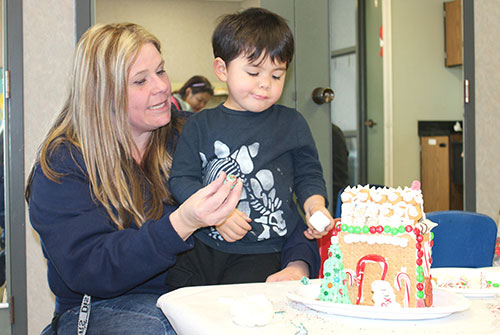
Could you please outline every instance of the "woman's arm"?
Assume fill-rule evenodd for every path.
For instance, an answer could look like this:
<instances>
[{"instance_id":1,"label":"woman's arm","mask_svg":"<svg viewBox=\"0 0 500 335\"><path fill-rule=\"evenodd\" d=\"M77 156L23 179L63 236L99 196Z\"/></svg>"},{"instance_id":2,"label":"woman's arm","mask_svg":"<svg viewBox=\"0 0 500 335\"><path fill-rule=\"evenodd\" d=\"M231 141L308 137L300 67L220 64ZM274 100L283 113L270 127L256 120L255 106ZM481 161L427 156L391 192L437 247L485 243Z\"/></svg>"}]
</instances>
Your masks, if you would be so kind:
<instances>
[{"instance_id":1,"label":"woman's arm","mask_svg":"<svg viewBox=\"0 0 500 335\"><path fill-rule=\"evenodd\" d=\"M94 202L85 172L71 158L68 152L54 161L58 171L64 173L58 183L47 178L38 166L34 174L29 205L30 219L33 226L40 236L44 253L65 285L73 291L104 298L119 295L163 272L174 263L178 253L190 249L194 244L188 233L199 226L216 223L236 206L241 186L234 187L234 195L228 196L231 191L230 186L220 187L214 186L197 197L180 212L181 221L170 221L176 207L166 206L162 217L157 221L148 221L138 228L133 224L130 228L118 230L103 207ZM178 233L179 227L188 227L188 231ZM212 206L212 212L207 208Z\"/></svg>"}]
</instances>

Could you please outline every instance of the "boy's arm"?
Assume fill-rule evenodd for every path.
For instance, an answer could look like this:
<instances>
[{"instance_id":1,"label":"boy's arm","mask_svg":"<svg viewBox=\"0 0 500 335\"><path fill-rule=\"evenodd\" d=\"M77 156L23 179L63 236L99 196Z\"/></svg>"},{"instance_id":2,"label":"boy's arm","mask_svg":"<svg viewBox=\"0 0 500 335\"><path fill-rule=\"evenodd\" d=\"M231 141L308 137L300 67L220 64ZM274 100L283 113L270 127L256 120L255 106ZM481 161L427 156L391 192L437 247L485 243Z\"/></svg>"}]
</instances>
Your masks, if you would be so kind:
<instances>
[{"instance_id":1,"label":"boy's arm","mask_svg":"<svg viewBox=\"0 0 500 335\"><path fill-rule=\"evenodd\" d=\"M196 125L191 117L186 123L182 132L178 140L173 158L172 166L169 181L169 190L178 202L182 203L194 193L203 187L202 178L202 164L199 153L199 137Z\"/></svg>"},{"instance_id":2,"label":"boy's arm","mask_svg":"<svg viewBox=\"0 0 500 335\"><path fill-rule=\"evenodd\" d=\"M304 209L305 201L315 194L323 197L325 203L325 207L328 207L327 191L322 168L314 140L309 127L306 121L301 114L297 112L296 129L297 148L292 152L294 168L294 190L300 207Z\"/></svg>"},{"instance_id":3,"label":"boy's arm","mask_svg":"<svg viewBox=\"0 0 500 335\"><path fill-rule=\"evenodd\" d=\"M307 227L301 222L297 226L294 231L285 241L281 254L282 270L279 272L272 275L268 278L268 281L287 280L299 280L304 276L311 278L317 278L321 261L316 240L309 240L305 238L304 233ZM288 277L292 274L293 278ZM303 271L307 269L307 272Z\"/></svg>"}]
</instances>

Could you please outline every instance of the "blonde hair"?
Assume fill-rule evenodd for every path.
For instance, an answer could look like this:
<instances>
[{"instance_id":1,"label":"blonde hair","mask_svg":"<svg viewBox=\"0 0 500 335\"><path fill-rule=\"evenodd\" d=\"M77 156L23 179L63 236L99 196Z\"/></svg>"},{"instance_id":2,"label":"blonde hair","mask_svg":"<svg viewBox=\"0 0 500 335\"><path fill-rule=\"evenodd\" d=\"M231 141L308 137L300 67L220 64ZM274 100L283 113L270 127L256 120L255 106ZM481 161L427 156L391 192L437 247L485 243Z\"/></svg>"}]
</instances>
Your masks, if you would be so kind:
<instances>
[{"instance_id":1,"label":"blonde hair","mask_svg":"<svg viewBox=\"0 0 500 335\"><path fill-rule=\"evenodd\" d=\"M130 67L134 62L140 49L144 44L151 43L161 52L160 42L157 38L140 26L132 23L98 24L91 27L81 38L75 50L69 93L64 107L42 143L37 160L46 176L57 183L61 175L50 167L50 156L58 146L64 143L72 144L81 151L88 174L90 185L95 201L103 205L119 230L130 226L133 221L139 227L148 219L157 220L163 215L163 203L173 204L174 200L168 190L167 185L172 158L166 149L180 132L182 124L179 119L172 116L170 124L153 131L140 166L131 158L135 145L131 136L127 110L127 84ZM29 200L29 191L33 172L32 168L25 197Z\"/></svg>"}]
</instances>

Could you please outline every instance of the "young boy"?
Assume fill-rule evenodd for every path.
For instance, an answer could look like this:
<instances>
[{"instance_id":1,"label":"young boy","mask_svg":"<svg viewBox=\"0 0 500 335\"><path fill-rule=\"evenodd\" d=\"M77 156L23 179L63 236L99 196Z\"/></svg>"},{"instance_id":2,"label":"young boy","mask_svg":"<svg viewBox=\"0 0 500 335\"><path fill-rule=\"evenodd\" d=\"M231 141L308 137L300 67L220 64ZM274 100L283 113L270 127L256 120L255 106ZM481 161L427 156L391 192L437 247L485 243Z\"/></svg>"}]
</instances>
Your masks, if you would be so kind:
<instances>
[{"instance_id":1,"label":"young boy","mask_svg":"<svg viewBox=\"0 0 500 335\"><path fill-rule=\"evenodd\" d=\"M223 16L213 34L214 69L218 78L227 84L228 98L224 103L213 109L203 111L190 117L184 128L176 148L169 184L171 191L180 203L215 178L221 170L242 180L244 188L238 207L225 223L213 229L201 229L195 234L196 240L194 249L180 255L175 266L169 270L169 285L171 289L184 286L286 280L299 280L304 276L316 277L319 264L318 248L315 239L327 234L305 226L293 198L294 193L307 218L317 211L324 213L330 222L329 229L333 226L331 216L326 208L326 187L312 134L304 118L296 110L275 104L282 94L287 68L292 60L294 49L293 36L284 19L262 8L250 8L240 13Z\"/></svg>"}]
</instances>

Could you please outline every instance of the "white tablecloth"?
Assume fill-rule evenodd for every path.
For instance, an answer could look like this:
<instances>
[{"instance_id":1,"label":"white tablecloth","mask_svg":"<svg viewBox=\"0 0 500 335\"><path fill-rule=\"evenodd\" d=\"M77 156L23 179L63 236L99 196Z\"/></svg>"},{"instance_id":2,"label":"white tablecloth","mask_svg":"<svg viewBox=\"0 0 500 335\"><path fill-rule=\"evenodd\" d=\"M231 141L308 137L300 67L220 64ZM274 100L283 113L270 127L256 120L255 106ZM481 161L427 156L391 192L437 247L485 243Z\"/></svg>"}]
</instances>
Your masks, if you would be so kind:
<instances>
[{"instance_id":1,"label":"white tablecloth","mask_svg":"<svg viewBox=\"0 0 500 335\"><path fill-rule=\"evenodd\" d=\"M485 298L471 298L471 306L468 310L437 319L405 321L379 320L345 316L341 316L314 311L300 303L290 301L285 294L302 285L299 281L289 282L241 284L193 287L183 288L163 295L158 301L158 305L170 321L177 333L182 335L223 334L235 335L260 334L306 334L298 330L306 330L308 335L323 334L396 334L412 335L451 334L500 334L500 312L497 308L500 304L500 296ZM263 294L272 302L275 313L273 320L270 324L260 327L245 327L239 326L233 322L230 313L232 301L243 297Z\"/></svg>"}]
</instances>

